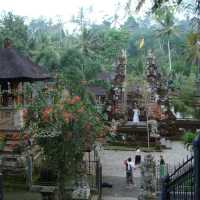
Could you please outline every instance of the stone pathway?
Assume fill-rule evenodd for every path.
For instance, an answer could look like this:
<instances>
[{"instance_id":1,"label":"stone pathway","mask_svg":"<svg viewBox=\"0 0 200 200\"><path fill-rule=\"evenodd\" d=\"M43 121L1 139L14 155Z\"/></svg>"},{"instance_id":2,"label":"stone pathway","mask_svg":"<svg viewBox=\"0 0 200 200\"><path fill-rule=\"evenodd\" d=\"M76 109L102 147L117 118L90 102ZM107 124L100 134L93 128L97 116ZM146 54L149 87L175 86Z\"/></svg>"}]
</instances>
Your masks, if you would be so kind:
<instances>
[{"instance_id":1,"label":"stone pathway","mask_svg":"<svg viewBox=\"0 0 200 200\"><path fill-rule=\"evenodd\" d=\"M140 176L140 170L138 169L137 168L134 174L134 179L136 183L137 184L133 187L128 188L125 181L125 167L123 163L123 161L129 157L130 157L134 158L136 152L132 151L124 151L104 150L102 149L100 153L101 160L103 168L103 182L107 182L113 185L113 187L111 188L103 188L103 195L102 199L105 200L136 200L139 193L139 188L140 182L139 184ZM158 152L152 153L155 159L155 160L159 162L160 156L161 155L163 155L165 162L171 165L176 165L184 159L185 159L187 155L190 155L190 151L189 153L184 147L182 143L178 142L170 142L171 149L165 150L162 153ZM148 153L141 152L142 158Z\"/></svg>"},{"instance_id":2,"label":"stone pathway","mask_svg":"<svg viewBox=\"0 0 200 200\"><path fill-rule=\"evenodd\" d=\"M112 184L112 188L103 188L103 200L122 200L137 199L137 197L139 193L139 180L138 178L134 178L135 183L132 187L132 185L128 186L124 177L120 177L114 176L116 177L110 176L106 176L108 177L104 177L103 181Z\"/></svg>"},{"instance_id":3,"label":"stone pathway","mask_svg":"<svg viewBox=\"0 0 200 200\"><path fill-rule=\"evenodd\" d=\"M104 151L103 162L103 182L109 183L112 184L112 188L103 188L103 195L102 200L136 200L139 193L140 181L140 169L138 168L137 167L134 171L134 175L133 179L134 181L134 185L132 186L133 185L128 186L126 183L125 172L125 167L123 163L123 160L118 160L117 157L119 156L118 151L113 153L113 151ZM104 158L109 158L111 159L106 159ZM110 152L111 153L113 154L111 156Z\"/></svg>"},{"instance_id":4,"label":"stone pathway","mask_svg":"<svg viewBox=\"0 0 200 200\"><path fill-rule=\"evenodd\" d=\"M132 197L134 198L126 198L126 197L122 199L121 197L103 197L103 199L101 200L137 200L139 199Z\"/></svg>"}]
</instances>

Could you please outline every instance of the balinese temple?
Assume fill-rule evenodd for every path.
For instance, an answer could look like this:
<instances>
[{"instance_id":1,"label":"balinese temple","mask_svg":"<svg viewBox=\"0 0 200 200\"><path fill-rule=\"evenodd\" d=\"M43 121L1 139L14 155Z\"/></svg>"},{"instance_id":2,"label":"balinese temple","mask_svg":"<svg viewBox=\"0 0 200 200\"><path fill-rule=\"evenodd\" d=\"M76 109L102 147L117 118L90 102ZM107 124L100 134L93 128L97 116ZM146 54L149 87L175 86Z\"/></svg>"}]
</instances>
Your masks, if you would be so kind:
<instances>
[{"instance_id":1,"label":"balinese temple","mask_svg":"<svg viewBox=\"0 0 200 200\"><path fill-rule=\"evenodd\" d=\"M161 87L161 76L159 72L155 61L155 57L150 50L147 57L146 66L146 76L148 85L147 86L146 108L147 114L147 131L149 132L149 136L152 137L159 137L158 127L158 123L161 119L161 110L160 99L159 90Z\"/></svg>"},{"instance_id":2,"label":"balinese temple","mask_svg":"<svg viewBox=\"0 0 200 200\"><path fill-rule=\"evenodd\" d=\"M109 90L107 106L106 107L108 115L110 120L113 119L123 119L126 117L127 107L127 103L126 84L126 71L127 61L126 52L123 50L122 50L119 55L117 59L116 64L115 73L112 82L112 87L110 91Z\"/></svg>"},{"instance_id":3,"label":"balinese temple","mask_svg":"<svg viewBox=\"0 0 200 200\"><path fill-rule=\"evenodd\" d=\"M19 171L23 171L24 167L24 163L26 163L27 149L28 145L34 160L34 156L37 150L31 147L30 139L26 133L20 134L24 124L23 113L24 108L26 104L27 100L24 93L24 86L27 82L32 83L36 81L44 81L49 79L50 77L41 67L33 63L30 59L19 54L11 45L11 41L7 38L4 43L4 47L0 49L0 88L1 92L0 99L0 150L1 162L2 168L4 173L14 173ZM25 136L22 139L20 135Z\"/></svg>"},{"instance_id":4,"label":"balinese temple","mask_svg":"<svg viewBox=\"0 0 200 200\"><path fill-rule=\"evenodd\" d=\"M160 104L159 105L160 99L159 90L161 86L161 76L158 70L157 66L155 62L155 57L150 50L147 57L146 66L146 77L148 85L147 88L147 104L148 114L148 118L154 120L159 120L161 119L161 115Z\"/></svg>"}]
</instances>

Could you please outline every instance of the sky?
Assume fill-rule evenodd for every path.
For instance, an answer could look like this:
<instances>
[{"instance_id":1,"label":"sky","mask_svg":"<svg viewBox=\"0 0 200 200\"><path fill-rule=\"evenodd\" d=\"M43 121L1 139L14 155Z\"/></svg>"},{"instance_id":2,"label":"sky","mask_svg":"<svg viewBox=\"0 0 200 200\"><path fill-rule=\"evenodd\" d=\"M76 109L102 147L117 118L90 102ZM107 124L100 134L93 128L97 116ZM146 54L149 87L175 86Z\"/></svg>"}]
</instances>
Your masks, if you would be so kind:
<instances>
[{"instance_id":1,"label":"sky","mask_svg":"<svg viewBox=\"0 0 200 200\"><path fill-rule=\"evenodd\" d=\"M64 23L69 23L72 17L77 14L81 6L88 9L92 6L92 12L90 12L90 18L97 23L101 22L104 17L108 16L112 16L116 13L120 15L121 19L125 14L123 7L124 8L126 0L0 0L0 12L5 11L7 12L10 11L17 15L26 16L31 19L32 18L37 18L41 16L44 16L48 18L52 18L56 19L56 16L62 19ZM150 4L147 3L137 16L143 16ZM133 0L133 10L135 10L134 7L136 4L137 0ZM118 5L118 2L121 2L121 6ZM151 0L146 1L150 2Z\"/></svg>"}]
</instances>

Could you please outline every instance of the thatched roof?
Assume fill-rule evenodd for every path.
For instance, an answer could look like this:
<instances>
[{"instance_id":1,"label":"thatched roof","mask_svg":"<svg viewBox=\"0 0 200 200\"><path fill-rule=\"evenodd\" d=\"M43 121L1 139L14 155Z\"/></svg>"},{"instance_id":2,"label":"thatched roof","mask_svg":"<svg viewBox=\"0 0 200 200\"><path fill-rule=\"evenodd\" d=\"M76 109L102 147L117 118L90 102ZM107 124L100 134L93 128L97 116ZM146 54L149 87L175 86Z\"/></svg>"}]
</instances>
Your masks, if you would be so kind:
<instances>
[{"instance_id":1,"label":"thatched roof","mask_svg":"<svg viewBox=\"0 0 200 200\"><path fill-rule=\"evenodd\" d=\"M97 96L106 96L106 92L107 92L105 88L98 86L89 86L88 89L91 93L96 95Z\"/></svg>"},{"instance_id":2,"label":"thatched roof","mask_svg":"<svg viewBox=\"0 0 200 200\"><path fill-rule=\"evenodd\" d=\"M111 82L113 79L113 75L114 77L113 72L101 71L103 72L101 72L98 74L96 79L99 80L101 80Z\"/></svg>"},{"instance_id":3,"label":"thatched roof","mask_svg":"<svg viewBox=\"0 0 200 200\"><path fill-rule=\"evenodd\" d=\"M38 81L45 80L50 78L49 74L44 71L41 67L35 64L28 58L21 55L14 49L10 47L6 47L8 48L4 48L0 49L0 81L6 81L4 80L10 81L14 80L25 81Z\"/></svg>"}]
</instances>

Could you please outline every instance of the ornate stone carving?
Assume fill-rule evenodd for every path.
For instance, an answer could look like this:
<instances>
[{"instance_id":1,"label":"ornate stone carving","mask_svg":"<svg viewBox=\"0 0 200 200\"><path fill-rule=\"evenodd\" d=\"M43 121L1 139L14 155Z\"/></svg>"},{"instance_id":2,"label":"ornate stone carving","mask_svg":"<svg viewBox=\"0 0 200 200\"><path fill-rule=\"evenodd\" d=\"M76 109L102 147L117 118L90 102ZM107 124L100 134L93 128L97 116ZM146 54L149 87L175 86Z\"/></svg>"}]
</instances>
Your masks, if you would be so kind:
<instances>
[{"instance_id":1,"label":"ornate stone carving","mask_svg":"<svg viewBox=\"0 0 200 200\"><path fill-rule=\"evenodd\" d=\"M155 169L156 165L153 156L150 154L149 154L145 156L144 160L141 165L141 188L140 193L138 197L138 200L155 200L155 184L156 186L155 177Z\"/></svg>"}]
</instances>

